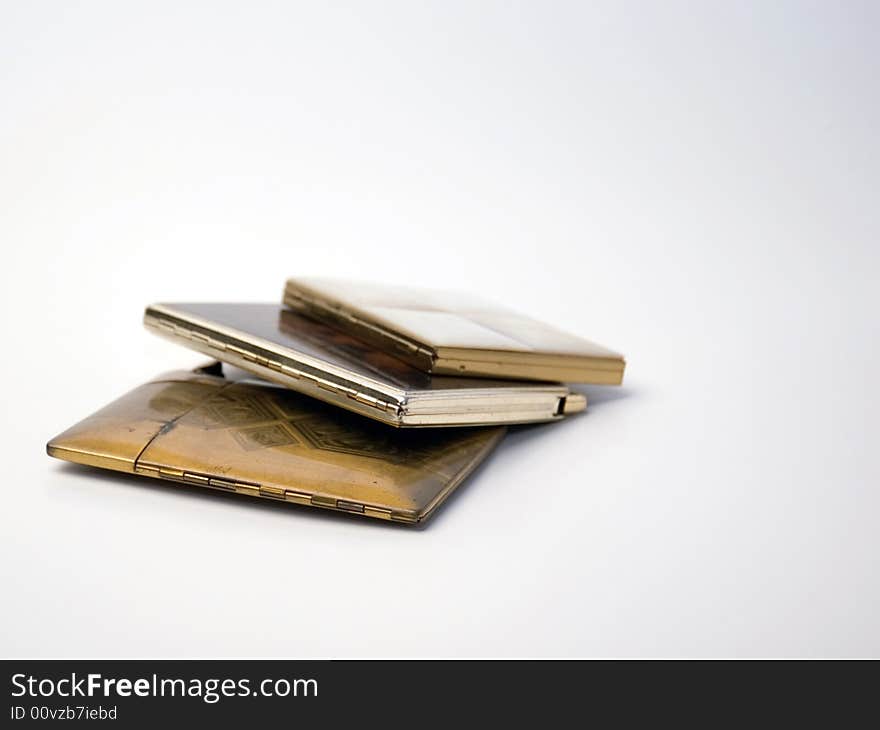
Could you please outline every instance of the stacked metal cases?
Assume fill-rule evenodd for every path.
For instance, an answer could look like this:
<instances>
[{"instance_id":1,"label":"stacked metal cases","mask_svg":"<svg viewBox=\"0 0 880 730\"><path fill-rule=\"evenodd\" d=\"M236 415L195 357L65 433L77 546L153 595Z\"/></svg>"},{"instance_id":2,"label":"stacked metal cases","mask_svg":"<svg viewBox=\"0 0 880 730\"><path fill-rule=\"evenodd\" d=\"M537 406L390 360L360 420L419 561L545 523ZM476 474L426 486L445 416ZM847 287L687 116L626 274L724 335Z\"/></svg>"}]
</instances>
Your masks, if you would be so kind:
<instances>
[{"instance_id":1,"label":"stacked metal cases","mask_svg":"<svg viewBox=\"0 0 880 730\"><path fill-rule=\"evenodd\" d=\"M411 524L425 521L502 439L506 425L561 420L586 409L586 397L561 381L619 385L625 360L616 353L523 316L461 294L327 280L289 279L281 304L197 303L157 304L147 307L143 322L152 331L217 360L193 371L175 371L143 384L48 442L49 455L86 465L124 471L222 491Z\"/></svg>"}]
</instances>

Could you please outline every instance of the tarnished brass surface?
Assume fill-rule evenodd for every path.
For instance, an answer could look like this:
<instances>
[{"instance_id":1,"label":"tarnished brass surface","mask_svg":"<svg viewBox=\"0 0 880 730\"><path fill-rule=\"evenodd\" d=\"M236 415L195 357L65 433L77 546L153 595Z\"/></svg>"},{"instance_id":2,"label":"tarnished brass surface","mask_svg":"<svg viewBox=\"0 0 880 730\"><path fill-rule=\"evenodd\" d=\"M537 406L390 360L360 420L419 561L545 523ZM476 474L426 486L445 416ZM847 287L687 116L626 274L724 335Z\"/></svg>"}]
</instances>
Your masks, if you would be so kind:
<instances>
[{"instance_id":1,"label":"tarnished brass surface","mask_svg":"<svg viewBox=\"0 0 880 730\"><path fill-rule=\"evenodd\" d=\"M461 293L407 288L328 279L294 278L288 280L283 297L286 305L311 317L327 322L395 355L421 370L435 374L603 384L621 384L626 361L620 354L541 322Z\"/></svg>"},{"instance_id":2,"label":"tarnished brass surface","mask_svg":"<svg viewBox=\"0 0 880 730\"><path fill-rule=\"evenodd\" d=\"M47 451L51 456L83 464L166 479L231 492L354 513L382 519L413 523L424 520L489 453L504 435L503 427L400 431L310 399L285 388L243 379L233 380L201 371L176 371L138 387L48 442Z\"/></svg>"}]
</instances>

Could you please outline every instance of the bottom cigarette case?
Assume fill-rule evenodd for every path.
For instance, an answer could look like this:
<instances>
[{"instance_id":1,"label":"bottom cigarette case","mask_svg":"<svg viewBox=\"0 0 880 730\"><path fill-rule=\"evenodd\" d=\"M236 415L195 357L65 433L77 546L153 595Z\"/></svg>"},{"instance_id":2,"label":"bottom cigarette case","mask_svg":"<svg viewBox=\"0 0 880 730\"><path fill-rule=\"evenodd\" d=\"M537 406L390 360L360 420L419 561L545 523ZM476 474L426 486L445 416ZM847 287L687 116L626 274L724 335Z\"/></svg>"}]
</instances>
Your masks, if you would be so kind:
<instances>
[{"instance_id":1,"label":"bottom cigarette case","mask_svg":"<svg viewBox=\"0 0 880 730\"><path fill-rule=\"evenodd\" d=\"M407 523L424 521L485 458L504 436L504 427L456 428L401 431L275 385L240 375L224 374L219 362L193 371L173 371L141 385L51 440L46 447L50 456L81 464L154 477L217 490Z\"/></svg>"}]
</instances>

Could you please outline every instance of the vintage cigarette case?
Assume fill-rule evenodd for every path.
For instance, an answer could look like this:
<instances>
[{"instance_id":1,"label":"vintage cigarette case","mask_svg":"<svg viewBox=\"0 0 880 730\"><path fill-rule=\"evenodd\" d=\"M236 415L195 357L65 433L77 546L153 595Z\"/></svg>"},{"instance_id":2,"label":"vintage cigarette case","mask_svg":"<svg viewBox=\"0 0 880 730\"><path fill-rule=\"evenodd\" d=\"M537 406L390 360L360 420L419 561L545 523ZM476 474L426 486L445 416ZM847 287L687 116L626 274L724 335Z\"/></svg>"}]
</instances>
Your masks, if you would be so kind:
<instances>
[{"instance_id":1,"label":"vintage cigarette case","mask_svg":"<svg viewBox=\"0 0 880 730\"><path fill-rule=\"evenodd\" d=\"M251 380L223 377L218 363L203 370L172 372L140 386L51 440L47 446L49 455L77 463L149 476L233 493L334 510L398 522L415 523L426 519L487 455L503 436L504 427L399 431L330 406L280 386Z\"/></svg>"},{"instance_id":2,"label":"vintage cigarette case","mask_svg":"<svg viewBox=\"0 0 880 730\"><path fill-rule=\"evenodd\" d=\"M295 310L344 330L392 354L424 372L441 375L455 375L620 385L626 363L621 355L545 324L462 293L407 288L328 279L293 278L287 281L283 302Z\"/></svg>"},{"instance_id":3,"label":"vintage cigarette case","mask_svg":"<svg viewBox=\"0 0 880 730\"><path fill-rule=\"evenodd\" d=\"M143 322L155 333L313 397L397 427L452 426L520 423L557 420L586 408L586 397L561 384L524 382L429 375L344 332L309 319L276 304L155 304L147 308Z\"/></svg>"}]
</instances>

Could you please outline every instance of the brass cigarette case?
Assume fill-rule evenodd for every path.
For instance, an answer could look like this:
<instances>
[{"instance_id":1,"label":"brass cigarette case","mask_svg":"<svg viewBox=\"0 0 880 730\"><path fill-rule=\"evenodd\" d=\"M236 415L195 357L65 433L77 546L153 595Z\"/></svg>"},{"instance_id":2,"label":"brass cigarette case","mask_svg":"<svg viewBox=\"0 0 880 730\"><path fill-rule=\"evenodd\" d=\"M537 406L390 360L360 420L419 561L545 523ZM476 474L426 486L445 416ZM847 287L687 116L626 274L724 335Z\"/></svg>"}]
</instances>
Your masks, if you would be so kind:
<instances>
[{"instance_id":1,"label":"brass cigarette case","mask_svg":"<svg viewBox=\"0 0 880 730\"><path fill-rule=\"evenodd\" d=\"M558 420L585 409L587 398L562 384L430 375L347 333L276 304L180 303L152 305L145 310L144 323L154 333L297 391L395 427L427 427L523 423Z\"/></svg>"},{"instance_id":2,"label":"brass cigarette case","mask_svg":"<svg viewBox=\"0 0 880 730\"><path fill-rule=\"evenodd\" d=\"M428 373L436 374L619 385L622 381L626 361L620 354L530 318L459 292L427 290L328 279L292 278L287 281L283 303L296 310L344 330Z\"/></svg>"},{"instance_id":3,"label":"brass cigarette case","mask_svg":"<svg viewBox=\"0 0 880 730\"><path fill-rule=\"evenodd\" d=\"M417 523L427 518L503 438L504 427L400 431L311 399L286 388L246 378L224 377L218 363L200 370L171 372L136 388L51 440L46 447L50 456L82 464L153 477L226 492L327 509L405 523Z\"/></svg>"}]
</instances>

